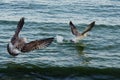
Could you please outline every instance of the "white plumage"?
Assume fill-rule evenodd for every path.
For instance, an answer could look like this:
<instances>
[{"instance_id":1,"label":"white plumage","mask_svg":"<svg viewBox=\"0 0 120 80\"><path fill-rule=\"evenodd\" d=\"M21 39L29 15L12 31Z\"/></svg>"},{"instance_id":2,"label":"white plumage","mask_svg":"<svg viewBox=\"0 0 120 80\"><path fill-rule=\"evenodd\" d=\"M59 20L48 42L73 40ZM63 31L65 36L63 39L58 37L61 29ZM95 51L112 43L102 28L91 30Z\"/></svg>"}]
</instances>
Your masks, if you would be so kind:
<instances>
[{"instance_id":1,"label":"white plumage","mask_svg":"<svg viewBox=\"0 0 120 80\"><path fill-rule=\"evenodd\" d=\"M11 41L9 44L10 51L16 54L19 54L21 52L16 48L13 46L15 45L12 45Z\"/></svg>"}]
</instances>

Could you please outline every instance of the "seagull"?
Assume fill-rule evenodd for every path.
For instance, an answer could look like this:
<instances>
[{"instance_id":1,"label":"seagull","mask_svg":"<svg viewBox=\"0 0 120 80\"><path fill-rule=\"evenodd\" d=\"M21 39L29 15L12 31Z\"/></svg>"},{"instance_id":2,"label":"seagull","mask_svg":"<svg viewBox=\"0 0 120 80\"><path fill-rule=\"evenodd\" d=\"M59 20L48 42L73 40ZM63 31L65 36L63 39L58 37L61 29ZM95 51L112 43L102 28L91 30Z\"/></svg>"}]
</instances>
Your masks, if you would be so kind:
<instances>
[{"instance_id":1,"label":"seagull","mask_svg":"<svg viewBox=\"0 0 120 80\"><path fill-rule=\"evenodd\" d=\"M22 37L19 37L19 34L22 29L22 28L24 24L24 17L22 17L18 23L17 28L15 32L15 33L11 39L11 40L7 45L7 50L9 54L13 56L17 56L19 53L24 52L22 53L27 52L29 52L33 50L44 48L50 45L54 39L53 37L49 38L42 39L29 42L27 42L27 39Z\"/></svg>"},{"instance_id":2,"label":"seagull","mask_svg":"<svg viewBox=\"0 0 120 80\"><path fill-rule=\"evenodd\" d=\"M95 23L95 21L94 21L87 26L89 27L85 28L85 30L81 33L79 32L76 27L72 22L71 20L69 23L69 26L70 24L72 34L75 35L75 38L70 41L77 43L75 42L79 42L79 40L81 40L85 37L86 37L88 32L94 27Z\"/></svg>"}]
</instances>

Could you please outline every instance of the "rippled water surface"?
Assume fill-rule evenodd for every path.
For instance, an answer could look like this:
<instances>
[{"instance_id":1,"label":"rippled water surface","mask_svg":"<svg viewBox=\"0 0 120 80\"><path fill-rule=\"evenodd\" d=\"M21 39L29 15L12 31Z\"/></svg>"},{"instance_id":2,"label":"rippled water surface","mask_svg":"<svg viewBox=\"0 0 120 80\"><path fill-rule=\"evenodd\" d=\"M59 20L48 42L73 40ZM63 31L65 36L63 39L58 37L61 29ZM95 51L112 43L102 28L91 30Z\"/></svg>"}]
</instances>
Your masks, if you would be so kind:
<instances>
[{"instance_id":1,"label":"rippled water surface","mask_svg":"<svg viewBox=\"0 0 120 80\"><path fill-rule=\"evenodd\" d=\"M102 1L94 0L40 0L1 0L0 3L0 79L3 80L40 80L101 80L120 80L119 73L120 75L120 21L119 16L120 18L120 0L100 0ZM33 52L23 53L15 57L9 55L6 49L6 46L12 36L13 35L17 25L17 23L21 17L25 17L25 24L20 34L23 37L27 37L29 41L45 38L51 37L55 37L57 35L63 36L64 38L68 40L74 37L71 32L69 25L69 21L73 21L73 23L77 26L78 30L82 32L86 26L92 22L92 21L96 21L95 27L90 31L89 36L85 38L78 43L74 43L68 42L58 43L55 39L50 46L44 49L32 51Z\"/></svg>"}]
</instances>

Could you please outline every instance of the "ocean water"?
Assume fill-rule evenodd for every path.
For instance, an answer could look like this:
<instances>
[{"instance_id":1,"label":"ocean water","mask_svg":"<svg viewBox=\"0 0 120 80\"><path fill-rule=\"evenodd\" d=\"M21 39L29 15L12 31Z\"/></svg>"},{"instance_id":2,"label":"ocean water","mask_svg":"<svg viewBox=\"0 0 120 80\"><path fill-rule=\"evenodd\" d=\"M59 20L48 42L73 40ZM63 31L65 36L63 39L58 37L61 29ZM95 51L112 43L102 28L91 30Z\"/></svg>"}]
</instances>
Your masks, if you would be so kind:
<instances>
[{"instance_id":1,"label":"ocean water","mask_svg":"<svg viewBox=\"0 0 120 80\"><path fill-rule=\"evenodd\" d=\"M0 80L120 80L120 0L99 0L101 1L95 0L0 0ZM15 57L10 56L6 49L7 44L14 33L18 22L21 17L25 17L25 24L20 34L23 37L27 37L29 41L51 37L55 37L57 35L63 36L64 38L69 40L74 37L71 32L69 25L69 21L73 21L73 23L77 26L78 30L82 32L87 25L94 21L96 21L94 28L89 32L89 36L85 38L78 43L74 43L68 42L58 43L55 39L49 47L42 49L26 53L22 53Z\"/></svg>"}]
</instances>

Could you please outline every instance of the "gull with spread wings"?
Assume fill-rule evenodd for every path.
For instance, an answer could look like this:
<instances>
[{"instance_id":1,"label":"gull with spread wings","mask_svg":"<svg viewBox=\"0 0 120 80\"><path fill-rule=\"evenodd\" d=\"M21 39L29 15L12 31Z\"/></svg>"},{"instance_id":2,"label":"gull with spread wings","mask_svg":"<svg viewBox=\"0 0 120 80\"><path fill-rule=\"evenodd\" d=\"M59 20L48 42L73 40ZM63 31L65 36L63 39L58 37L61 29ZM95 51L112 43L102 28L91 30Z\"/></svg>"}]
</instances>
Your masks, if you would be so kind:
<instances>
[{"instance_id":1,"label":"gull with spread wings","mask_svg":"<svg viewBox=\"0 0 120 80\"><path fill-rule=\"evenodd\" d=\"M38 40L32 41L28 43L27 42L26 38L19 37L19 34L22 29L22 28L24 24L24 17L22 17L18 23L17 28L15 32L15 33L11 39L12 40L8 43L7 48L8 53L13 56L17 56L19 53L24 52L28 52L33 50L38 49L44 48L50 45L54 39L55 38L47 38Z\"/></svg>"},{"instance_id":2,"label":"gull with spread wings","mask_svg":"<svg viewBox=\"0 0 120 80\"><path fill-rule=\"evenodd\" d=\"M94 21L88 25L88 27L81 33L77 30L76 26L71 22L73 21L70 21L69 24L70 25L72 34L75 35L75 38L71 41L76 42L77 42L87 36L87 32L88 32L94 27L95 23L95 21Z\"/></svg>"}]
</instances>

